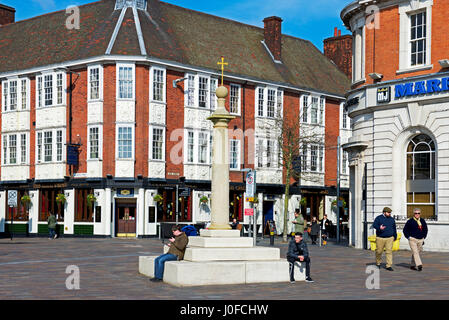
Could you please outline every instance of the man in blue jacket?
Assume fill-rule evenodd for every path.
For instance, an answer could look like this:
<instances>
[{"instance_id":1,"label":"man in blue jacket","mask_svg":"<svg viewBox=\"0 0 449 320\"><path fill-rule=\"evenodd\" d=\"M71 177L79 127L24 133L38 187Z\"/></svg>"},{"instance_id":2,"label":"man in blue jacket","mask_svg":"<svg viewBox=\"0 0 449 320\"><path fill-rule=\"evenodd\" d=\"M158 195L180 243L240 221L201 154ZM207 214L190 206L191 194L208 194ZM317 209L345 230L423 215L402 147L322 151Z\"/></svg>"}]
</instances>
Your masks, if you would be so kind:
<instances>
[{"instance_id":1,"label":"man in blue jacket","mask_svg":"<svg viewBox=\"0 0 449 320\"><path fill-rule=\"evenodd\" d=\"M415 207L414 212L414 216L406 222L403 231L405 237L409 240L409 244L412 252L411 265L410 269L415 270L422 271L422 262L420 256L420 254L423 250L424 239L427 237L428 229L425 220L421 218L421 209Z\"/></svg>"},{"instance_id":2,"label":"man in blue jacket","mask_svg":"<svg viewBox=\"0 0 449 320\"><path fill-rule=\"evenodd\" d=\"M386 260L386 270L393 271L392 265L393 263L393 255L392 250L394 241L397 239L397 234L395 221L391 214L392 210L388 207L384 207L382 215L377 216L373 223L373 227L376 231L376 265L380 268L382 260L382 254L385 247L386 254L385 252Z\"/></svg>"},{"instance_id":3,"label":"man in blue jacket","mask_svg":"<svg viewBox=\"0 0 449 320\"><path fill-rule=\"evenodd\" d=\"M310 276L310 259L308 250L307 245L303 240L303 233L295 233L295 237L290 241L287 254L287 259L289 263L290 282L293 283L295 282L294 275L294 265L295 261L306 262L306 282L314 282Z\"/></svg>"}]
</instances>

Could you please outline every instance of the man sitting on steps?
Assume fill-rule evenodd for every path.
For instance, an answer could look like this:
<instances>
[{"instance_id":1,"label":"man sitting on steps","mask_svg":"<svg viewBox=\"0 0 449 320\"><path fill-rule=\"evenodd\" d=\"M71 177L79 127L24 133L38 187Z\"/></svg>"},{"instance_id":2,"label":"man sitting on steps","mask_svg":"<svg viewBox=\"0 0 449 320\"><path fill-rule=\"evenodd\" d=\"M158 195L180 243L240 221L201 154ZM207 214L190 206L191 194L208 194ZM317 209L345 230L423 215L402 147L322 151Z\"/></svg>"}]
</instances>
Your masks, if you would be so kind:
<instances>
[{"instance_id":1,"label":"man sitting on steps","mask_svg":"<svg viewBox=\"0 0 449 320\"><path fill-rule=\"evenodd\" d=\"M306 282L314 282L310 276L310 259L307 244L303 241L303 237L302 233L297 233L294 238L290 241L287 255L287 259L289 263L290 280L291 284L295 282L294 275L294 265L295 261L306 262Z\"/></svg>"},{"instance_id":2,"label":"man sitting on steps","mask_svg":"<svg viewBox=\"0 0 449 320\"><path fill-rule=\"evenodd\" d=\"M170 247L167 253L159 256L155 259L154 264L154 273L155 277L149 280L153 282L158 282L163 280L164 268L166 261L172 261L183 260L185 251L188 243L188 238L186 234L181 231L181 227L178 225L172 226L173 237L168 240L172 243L168 244L169 248Z\"/></svg>"}]
</instances>

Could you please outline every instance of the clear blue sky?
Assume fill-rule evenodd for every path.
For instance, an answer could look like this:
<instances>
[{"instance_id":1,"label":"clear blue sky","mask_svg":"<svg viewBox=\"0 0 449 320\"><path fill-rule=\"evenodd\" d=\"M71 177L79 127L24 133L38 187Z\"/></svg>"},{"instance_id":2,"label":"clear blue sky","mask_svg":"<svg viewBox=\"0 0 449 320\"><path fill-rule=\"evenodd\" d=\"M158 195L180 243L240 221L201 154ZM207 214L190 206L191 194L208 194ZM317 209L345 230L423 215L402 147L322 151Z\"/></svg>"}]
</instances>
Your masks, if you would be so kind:
<instances>
[{"instance_id":1,"label":"clear blue sky","mask_svg":"<svg viewBox=\"0 0 449 320\"><path fill-rule=\"evenodd\" d=\"M333 36L334 26L342 30L342 34L348 34L340 19L340 13L344 6L348 4L353 0L234 0L223 1L197 0L164 0L168 2L183 7L219 16L256 26L263 27L263 18L271 16L280 16L283 20L282 33L312 41L321 51L323 39ZM0 0L0 3L16 8L16 21L59 10L63 10L72 5L78 5L92 2L96 0Z\"/></svg>"}]
</instances>

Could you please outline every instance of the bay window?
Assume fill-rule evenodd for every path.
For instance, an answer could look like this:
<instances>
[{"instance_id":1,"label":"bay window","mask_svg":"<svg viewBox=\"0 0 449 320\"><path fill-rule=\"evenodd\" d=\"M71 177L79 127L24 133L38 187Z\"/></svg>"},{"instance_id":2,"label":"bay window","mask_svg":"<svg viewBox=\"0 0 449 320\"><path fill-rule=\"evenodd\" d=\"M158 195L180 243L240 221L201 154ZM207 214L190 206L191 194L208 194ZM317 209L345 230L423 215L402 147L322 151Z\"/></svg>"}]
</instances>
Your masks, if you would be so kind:
<instances>
[{"instance_id":1,"label":"bay window","mask_svg":"<svg viewBox=\"0 0 449 320\"><path fill-rule=\"evenodd\" d=\"M64 158L64 138L65 131L58 129L54 130L45 130L37 132L37 156L36 154L37 163L63 162Z\"/></svg>"},{"instance_id":2,"label":"bay window","mask_svg":"<svg viewBox=\"0 0 449 320\"><path fill-rule=\"evenodd\" d=\"M3 89L2 100L3 111L9 111L24 110L28 109L29 93L29 82L28 78L19 78L21 79L7 80L3 81L2 84Z\"/></svg>"},{"instance_id":3,"label":"bay window","mask_svg":"<svg viewBox=\"0 0 449 320\"><path fill-rule=\"evenodd\" d=\"M37 77L36 95L37 103L37 107L48 107L58 105L63 105L65 102L65 97L64 93L66 89L64 85L66 78L64 73L47 73Z\"/></svg>"}]
</instances>

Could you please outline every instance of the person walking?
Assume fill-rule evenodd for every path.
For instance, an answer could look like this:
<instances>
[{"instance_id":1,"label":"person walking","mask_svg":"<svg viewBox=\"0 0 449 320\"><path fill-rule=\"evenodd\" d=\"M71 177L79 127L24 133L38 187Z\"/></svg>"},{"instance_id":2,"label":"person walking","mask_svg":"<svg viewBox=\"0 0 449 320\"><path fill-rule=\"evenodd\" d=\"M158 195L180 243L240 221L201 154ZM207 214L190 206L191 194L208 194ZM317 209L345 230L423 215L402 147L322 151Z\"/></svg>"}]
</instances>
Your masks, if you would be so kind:
<instances>
[{"instance_id":1,"label":"person walking","mask_svg":"<svg viewBox=\"0 0 449 320\"><path fill-rule=\"evenodd\" d=\"M397 239L397 233L395 221L391 214L392 210L388 207L383 208L383 214L376 217L373 223L373 227L376 231L376 266L380 268L382 260L382 253L385 248L386 264L386 270L390 271L394 271L392 267L393 261L393 255L392 250L394 241Z\"/></svg>"},{"instance_id":2,"label":"person walking","mask_svg":"<svg viewBox=\"0 0 449 320\"><path fill-rule=\"evenodd\" d=\"M332 227L332 221L328 219L326 214L324 214L323 219L320 224L321 225L321 229L323 241L323 242L324 247L327 243L329 233Z\"/></svg>"},{"instance_id":3,"label":"person walking","mask_svg":"<svg viewBox=\"0 0 449 320\"><path fill-rule=\"evenodd\" d=\"M47 220L49 233L49 239L55 239L57 238L56 229L57 222L56 217L51 211Z\"/></svg>"},{"instance_id":4,"label":"person walking","mask_svg":"<svg viewBox=\"0 0 449 320\"><path fill-rule=\"evenodd\" d=\"M312 218L311 229L310 235L312 240L312 245L316 245L316 241L319 234L320 229L320 225L318 222L316 217L315 216Z\"/></svg>"},{"instance_id":5,"label":"person walking","mask_svg":"<svg viewBox=\"0 0 449 320\"><path fill-rule=\"evenodd\" d=\"M294 263L297 261L306 263L306 282L314 282L310 276L310 266L311 262L307 245L303 239L303 233L299 233L294 235L296 236L290 240L287 255L287 260L289 263L289 268L290 282L293 283L295 282L294 273Z\"/></svg>"},{"instance_id":6,"label":"person walking","mask_svg":"<svg viewBox=\"0 0 449 320\"><path fill-rule=\"evenodd\" d=\"M407 221L405 225L403 230L404 236L408 239L410 248L412 252L411 263L411 269L414 270L422 271L422 262L420 254L423 250L424 240L427 236L428 230L427 225L424 219L420 217L421 215L421 208L414 208L414 216Z\"/></svg>"},{"instance_id":7,"label":"person walking","mask_svg":"<svg viewBox=\"0 0 449 320\"><path fill-rule=\"evenodd\" d=\"M304 219L302 215L301 216L300 211L299 209L295 209L295 214L294 212L295 218L292 222L294 225L294 229L295 235L299 233L304 233Z\"/></svg>"},{"instance_id":8,"label":"person walking","mask_svg":"<svg viewBox=\"0 0 449 320\"><path fill-rule=\"evenodd\" d=\"M165 254L163 254L156 258L154 264L154 273L155 277L149 280L153 282L158 282L163 280L164 269L166 261L172 261L183 260L185 251L189 241L187 235L181 231L181 226L175 224L172 228L173 237L169 239L170 243L168 252Z\"/></svg>"}]
</instances>

